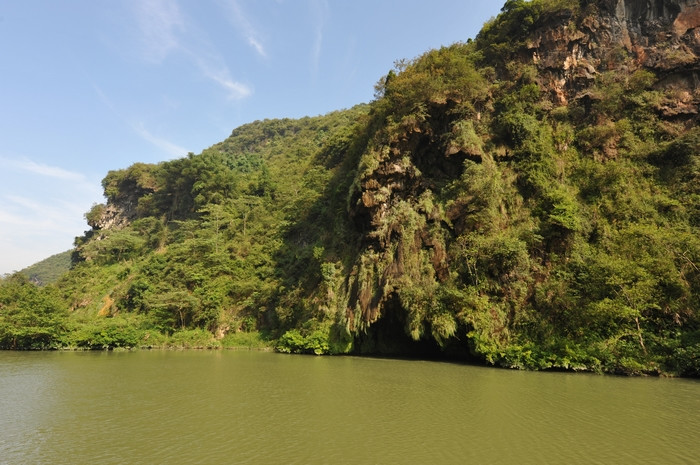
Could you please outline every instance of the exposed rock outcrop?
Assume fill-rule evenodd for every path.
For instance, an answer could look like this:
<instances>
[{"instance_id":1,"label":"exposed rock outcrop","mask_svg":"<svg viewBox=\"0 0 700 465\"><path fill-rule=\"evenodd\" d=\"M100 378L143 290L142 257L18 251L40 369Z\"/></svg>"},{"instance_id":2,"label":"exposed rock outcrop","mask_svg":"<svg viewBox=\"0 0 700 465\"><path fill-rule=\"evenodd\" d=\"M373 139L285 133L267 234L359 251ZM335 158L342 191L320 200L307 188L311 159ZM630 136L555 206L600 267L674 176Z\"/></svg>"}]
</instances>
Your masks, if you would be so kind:
<instances>
[{"instance_id":1,"label":"exposed rock outcrop","mask_svg":"<svg viewBox=\"0 0 700 465\"><path fill-rule=\"evenodd\" d=\"M630 71L642 68L653 71L661 78L660 85L673 87L688 95L675 109L669 109L669 115L694 114L698 112L700 81L700 0L591 0L582 4L580 12L564 11L559 15L546 18L533 32L527 43L527 53L538 68L544 85L550 89L559 103L564 104L579 94L598 73L609 70L625 68Z\"/></svg>"},{"instance_id":2,"label":"exposed rock outcrop","mask_svg":"<svg viewBox=\"0 0 700 465\"><path fill-rule=\"evenodd\" d=\"M140 201L150 199L156 190L157 183L154 178L152 172L155 166L142 163L137 163L124 170L110 171L103 181L103 185L108 202L104 205L96 205L87 215L89 225L95 230L119 229L129 225L134 220L143 214L143 208L139 209Z\"/></svg>"},{"instance_id":3,"label":"exposed rock outcrop","mask_svg":"<svg viewBox=\"0 0 700 465\"><path fill-rule=\"evenodd\" d=\"M397 135L388 136L388 140L376 141L375 154L379 164L362 176L358 190L352 195L350 212L357 228L365 232L363 241L365 253L353 272L352 282L358 275L363 278L350 287L350 298L347 316L350 327L364 327L377 321L383 313L382 308L397 302L397 286L403 276L410 276L419 282L421 275L443 282L449 274L444 241L436 226L442 217L433 202L433 190L438 190L445 180L460 176L465 158L480 159L480 155L450 140L441 140L439 134L450 133L453 121L444 117L447 108L455 102L433 103L422 121L405 121Z\"/></svg>"},{"instance_id":4,"label":"exposed rock outcrop","mask_svg":"<svg viewBox=\"0 0 700 465\"><path fill-rule=\"evenodd\" d=\"M373 158L360 177L350 202L350 213L358 230L362 231L364 252L353 270L348 287L350 295L347 318L352 329L377 322L386 307L407 299L397 299L407 275L410 282L424 282L426 290L435 282L444 282L451 271L445 253L452 238L463 231L460 216L468 206L456 201L449 212L440 212L433 206L434 193L439 192L447 179L459 179L466 159L482 162L481 146L466 142L473 139L458 133L468 134L480 115L470 115L475 121L450 119L450 109L459 103L448 100L432 101L420 112L404 118L381 140L375 140ZM554 104L565 105L578 99L600 99L591 93L591 87L602 72L613 71L624 78L641 69L653 72L658 86L675 90L655 109L664 117L691 120L697 117L700 99L700 0L582 0L579 4L542 15L523 37L513 38L525 46L514 51L510 59L537 67L537 81L542 89L549 91ZM600 148L607 158L615 158L619 138L612 137Z\"/></svg>"},{"instance_id":5,"label":"exposed rock outcrop","mask_svg":"<svg viewBox=\"0 0 700 465\"><path fill-rule=\"evenodd\" d=\"M125 227L137 218L136 207L136 203L127 199L126 201L110 202L106 205L104 207L98 220L89 224L96 230L119 229Z\"/></svg>"}]
</instances>

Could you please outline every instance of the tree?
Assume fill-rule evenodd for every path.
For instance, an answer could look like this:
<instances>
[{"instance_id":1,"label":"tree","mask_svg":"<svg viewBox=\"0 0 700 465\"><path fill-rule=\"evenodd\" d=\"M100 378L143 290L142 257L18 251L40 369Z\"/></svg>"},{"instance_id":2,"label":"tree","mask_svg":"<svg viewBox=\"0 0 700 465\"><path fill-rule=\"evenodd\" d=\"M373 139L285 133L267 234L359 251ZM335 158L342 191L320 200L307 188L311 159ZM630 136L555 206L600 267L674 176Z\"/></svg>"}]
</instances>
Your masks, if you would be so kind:
<instances>
[{"instance_id":1,"label":"tree","mask_svg":"<svg viewBox=\"0 0 700 465\"><path fill-rule=\"evenodd\" d=\"M67 312L65 304L60 298L55 288L51 286L40 288L31 283L24 275L17 273L0 281L0 348L7 349L45 349L58 346L61 337L66 329L66 320Z\"/></svg>"}]
</instances>

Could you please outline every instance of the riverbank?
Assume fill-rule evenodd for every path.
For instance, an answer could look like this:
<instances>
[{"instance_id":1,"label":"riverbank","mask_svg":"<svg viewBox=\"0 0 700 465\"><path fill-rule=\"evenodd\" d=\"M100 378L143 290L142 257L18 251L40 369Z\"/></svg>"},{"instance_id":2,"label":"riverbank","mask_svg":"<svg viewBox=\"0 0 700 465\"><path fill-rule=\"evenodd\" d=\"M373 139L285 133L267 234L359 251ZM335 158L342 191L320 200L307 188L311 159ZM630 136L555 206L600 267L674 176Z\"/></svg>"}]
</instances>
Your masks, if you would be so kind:
<instances>
[{"instance_id":1,"label":"riverbank","mask_svg":"<svg viewBox=\"0 0 700 465\"><path fill-rule=\"evenodd\" d=\"M116 338L107 333L90 334L91 337L69 336L51 349L66 351L101 350L123 351L143 349L182 350L216 350L220 349L231 350L249 350L274 351L274 341L264 333L258 331L229 333L222 338L215 338L210 332L199 329L178 331L169 335L153 331L145 331L140 337L124 338Z\"/></svg>"},{"instance_id":2,"label":"riverbank","mask_svg":"<svg viewBox=\"0 0 700 465\"><path fill-rule=\"evenodd\" d=\"M598 359L588 363L567 360L552 360L546 365L522 365L503 364L479 358L467 352L460 352L461 358L449 351L363 350L359 349L334 352L322 345L324 338L314 338L315 333L298 340L291 340L296 344L290 344L289 332L279 339L264 331L237 331L218 337L204 329L184 329L170 333L160 331L145 324L137 325L128 318L116 317L75 323L56 328L56 334L43 334L43 337L6 338L3 349L16 350L101 351L166 350L249 350L273 352L318 354L341 353L365 356L465 362L477 365L529 371L549 371L582 372L628 376L685 377L683 373L661 368L659 364L650 361L645 364L635 364L626 359L623 363L602 363ZM319 347L324 350L313 350Z\"/></svg>"},{"instance_id":3,"label":"riverbank","mask_svg":"<svg viewBox=\"0 0 700 465\"><path fill-rule=\"evenodd\" d=\"M129 345L115 345L99 344L95 341L85 342L79 345L69 345L53 347L49 350L70 352L95 351L122 352L159 350L168 351L248 351L290 353L280 349L280 341L260 332L241 332L228 334L219 340L205 330L184 330L168 335L157 333L149 333L141 343ZM684 378L677 374L660 370L606 370L598 366L594 367L581 365L566 367L554 366L546 368L534 369L513 366L509 367L491 364L474 358L465 359L445 356L440 358L434 354L422 356L418 354L359 353L335 354L363 357L408 360L426 360L440 362L448 362L515 371L527 371L583 373L629 377L647 377ZM310 352L296 352L297 355L310 355ZM323 355L334 357L334 355L324 354Z\"/></svg>"}]
</instances>

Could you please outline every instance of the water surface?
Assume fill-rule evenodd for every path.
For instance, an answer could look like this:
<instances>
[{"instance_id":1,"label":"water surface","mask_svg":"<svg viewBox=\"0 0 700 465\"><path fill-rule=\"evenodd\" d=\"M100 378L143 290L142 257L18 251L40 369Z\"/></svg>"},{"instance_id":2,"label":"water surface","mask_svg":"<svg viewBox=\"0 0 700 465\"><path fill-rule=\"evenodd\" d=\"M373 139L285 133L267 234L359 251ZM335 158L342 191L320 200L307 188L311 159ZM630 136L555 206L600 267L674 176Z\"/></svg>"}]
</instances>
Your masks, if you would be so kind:
<instances>
[{"instance_id":1,"label":"water surface","mask_svg":"<svg viewBox=\"0 0 700 465\"><path fill-rule=\"evenodd\" d=\"M139 351L122 353L102 352L0 352L0 464L124 464L250 463L261 464L368 463L581 464L641 463L690 464L700 460L700 383L696 380L615 377L584 374L521 372L448 363L348 357L293 356L261 352L215 351Z\"/></svg>"}]
</instances>

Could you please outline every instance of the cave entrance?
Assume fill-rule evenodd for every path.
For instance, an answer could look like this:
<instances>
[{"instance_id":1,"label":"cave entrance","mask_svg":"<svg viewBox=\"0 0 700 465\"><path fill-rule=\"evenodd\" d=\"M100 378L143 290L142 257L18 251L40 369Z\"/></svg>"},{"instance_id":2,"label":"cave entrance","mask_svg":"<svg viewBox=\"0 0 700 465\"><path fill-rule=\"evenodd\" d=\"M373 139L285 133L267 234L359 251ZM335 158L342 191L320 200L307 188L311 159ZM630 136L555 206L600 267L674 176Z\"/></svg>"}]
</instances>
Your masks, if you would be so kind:
<instances>
[{"instance_id":1,"label":"cave entrance","mask_svg":"<svg viewBox=\"0 0 700 465\"><path fill-rule=\"evenodd\" d=\"M353 353L359 355L367 355L401 357L423 359L473 360L465 340L461 341L457 338L448 342L443 349L430 335L426 335L417 342L406 333L406 311L401 305L397 295L393 293L383 306L382 316L368 328L366 332L355 336ZM461 328L457 331L462 333Z\"/></svg>"}]
</instances>

